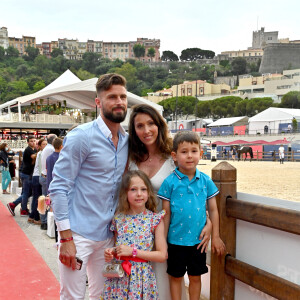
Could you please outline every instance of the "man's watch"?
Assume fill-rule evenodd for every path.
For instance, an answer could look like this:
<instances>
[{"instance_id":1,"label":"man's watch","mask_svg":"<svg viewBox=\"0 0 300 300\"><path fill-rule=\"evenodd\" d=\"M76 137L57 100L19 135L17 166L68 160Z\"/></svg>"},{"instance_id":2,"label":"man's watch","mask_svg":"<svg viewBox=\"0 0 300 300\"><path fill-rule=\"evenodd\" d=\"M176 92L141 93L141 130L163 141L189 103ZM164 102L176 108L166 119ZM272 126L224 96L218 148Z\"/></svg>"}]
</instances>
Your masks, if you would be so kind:
<instances>
[{"instance_id":1,"label":"man's watch","mask_svg":"<svg viewBox=\"0 0 300 300\"><path fill-rule=\"evenodd\" d=\"M137 247L136 249L134 245L132 252L132 257L136 257L137 255Z\"/></svg>"}]
</instances>

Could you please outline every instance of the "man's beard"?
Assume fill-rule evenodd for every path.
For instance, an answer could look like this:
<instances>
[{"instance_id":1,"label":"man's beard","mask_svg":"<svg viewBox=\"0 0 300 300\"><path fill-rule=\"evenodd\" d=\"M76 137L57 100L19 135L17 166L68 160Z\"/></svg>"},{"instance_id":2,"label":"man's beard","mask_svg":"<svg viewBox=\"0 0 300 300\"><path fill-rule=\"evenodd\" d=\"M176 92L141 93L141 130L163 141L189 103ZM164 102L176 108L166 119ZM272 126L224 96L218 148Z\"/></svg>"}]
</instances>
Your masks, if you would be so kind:
<instances>
[{"instance_id":1,"label":"man's beard","mask_svg":"<svg viewBox=\"0 0 300 300\"><path fill-rule=\"evenodd\" d=\"M126 117L127 113L127 111L125 108L124 111L121 113L119 112L116 114L112 111L105 110L103 107L103 115L104 117L112 122L116 123L120 123L124 121Z\"/></svg>"}]
</instances>

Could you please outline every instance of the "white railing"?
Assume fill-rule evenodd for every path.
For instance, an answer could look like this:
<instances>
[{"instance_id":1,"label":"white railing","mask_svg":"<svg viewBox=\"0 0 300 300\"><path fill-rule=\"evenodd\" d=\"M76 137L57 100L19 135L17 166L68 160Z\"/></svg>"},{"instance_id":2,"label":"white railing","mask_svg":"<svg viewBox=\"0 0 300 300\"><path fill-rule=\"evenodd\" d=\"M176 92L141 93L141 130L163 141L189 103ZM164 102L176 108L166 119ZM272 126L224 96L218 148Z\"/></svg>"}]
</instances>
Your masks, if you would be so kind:
<instances>
[{"instance_id":1,"label":"white railing","mask_svg":"<svg viewBox=\"0 0 300 300\"><path fill-rule=\"evenodd\" d=\"M91 117L84 116L76 117L68 115L62 115L40 114L31 114L27 115L23 114L21 116L21 122L41 123L62 124L68 124L83 123L87 122L92 121ZM11 114L0 115L0 122L19 122L19 114L17 113L9 113Z\"/></svg>"}]
</instances>

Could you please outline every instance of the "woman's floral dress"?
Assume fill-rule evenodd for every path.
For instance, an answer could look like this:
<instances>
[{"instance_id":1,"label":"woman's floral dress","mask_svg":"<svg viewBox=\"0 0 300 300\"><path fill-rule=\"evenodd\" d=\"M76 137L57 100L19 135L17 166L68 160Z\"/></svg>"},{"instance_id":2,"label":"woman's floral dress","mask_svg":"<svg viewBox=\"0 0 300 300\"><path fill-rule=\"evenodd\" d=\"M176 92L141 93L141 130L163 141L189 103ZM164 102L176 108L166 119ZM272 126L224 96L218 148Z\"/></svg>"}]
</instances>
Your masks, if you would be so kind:
<instances>
[{"instance_id":1,"label":"woman's floral dress","mask_svg":"<svg viewBox=\"0 0 300 300\"><path fill-rule=\"evenodd\" d=\"M135 262L131 261L132 264L130 277L125 273L124 277L120 278L106 278L102 297L99 299L116 299L120 300L127 299L133 300L140 299L146 300L155 299L159 299L157 291L155 274L154 273L150 262ZM165 214L165 210L158 213L154 213L148 210L146 210L142 213L135 215L118 214L114 217L110 230L117 232L116 246L121 245L135 246L137 249L151 251L154 243L154 232L156 228Z\"/></svg>"}]
</instances>

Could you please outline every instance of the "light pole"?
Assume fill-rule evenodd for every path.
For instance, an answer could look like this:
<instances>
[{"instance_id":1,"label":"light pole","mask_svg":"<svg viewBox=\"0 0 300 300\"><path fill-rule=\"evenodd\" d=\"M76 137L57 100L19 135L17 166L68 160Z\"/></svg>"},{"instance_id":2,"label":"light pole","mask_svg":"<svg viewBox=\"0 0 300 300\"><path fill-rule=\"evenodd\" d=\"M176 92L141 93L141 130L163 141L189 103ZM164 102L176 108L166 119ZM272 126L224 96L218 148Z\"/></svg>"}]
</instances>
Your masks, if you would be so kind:
<instances>
[{"instance_id":1,"label":"light pole","mask_svg":"<svg viewBox=\"0 0 300 300\"><path fill-rule=\"evenodd\" d=\"M196 91L195 95L196 99L195 110L195 133L197 129L197 122L196 124L197 120L197 101L198 103L197 94L197 78L196 81Z\"/></svg>"},{"instance_id":2,"label":"light pole","mask_svg":"<svg viewBox=\"0 0 300 300\"><path fill-rule=\"evenodd\" d=\"M177 73L176 86L176 96L175 111L175 119L176 133L177 131L177 113L178 97L178 75Z\"/></svg>"}]
</instances>

